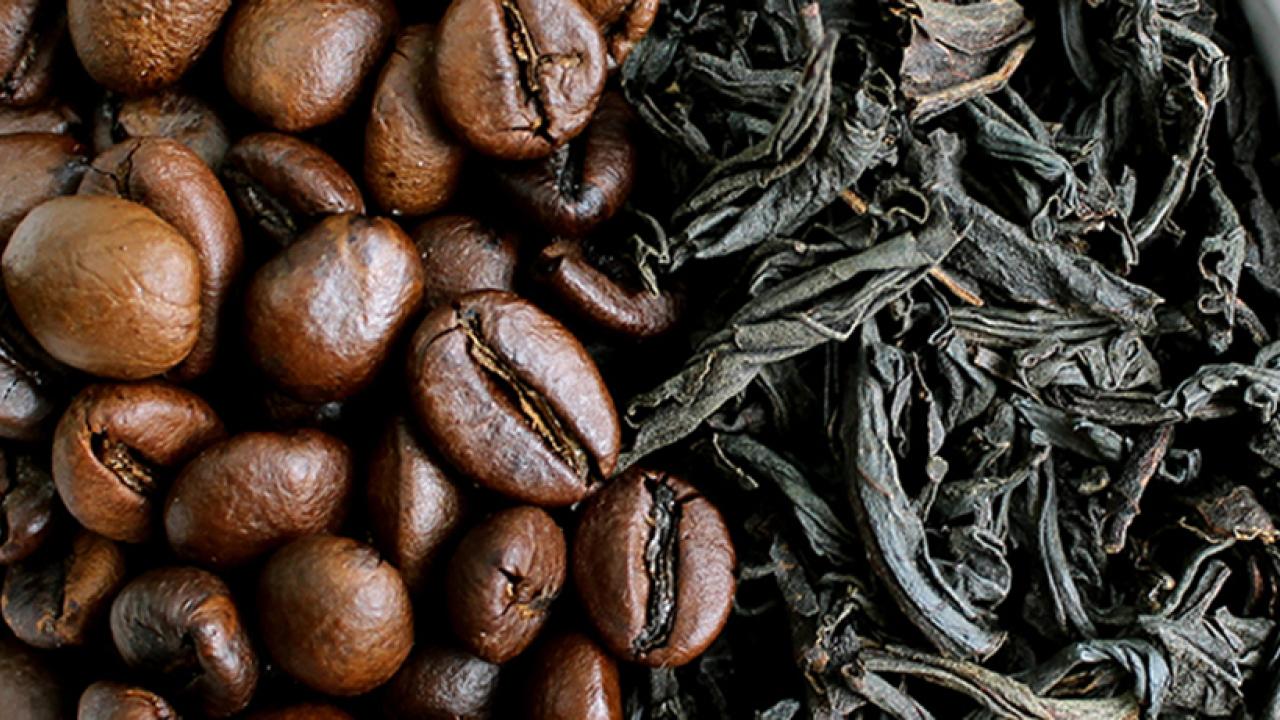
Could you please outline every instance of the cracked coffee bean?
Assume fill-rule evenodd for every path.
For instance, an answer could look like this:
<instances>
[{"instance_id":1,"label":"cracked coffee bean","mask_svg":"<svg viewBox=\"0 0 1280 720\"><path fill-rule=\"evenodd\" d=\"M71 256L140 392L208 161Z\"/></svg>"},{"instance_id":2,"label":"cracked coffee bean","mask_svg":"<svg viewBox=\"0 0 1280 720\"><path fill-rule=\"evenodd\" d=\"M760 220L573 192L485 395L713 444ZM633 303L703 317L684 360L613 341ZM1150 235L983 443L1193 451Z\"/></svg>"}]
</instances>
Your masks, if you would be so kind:
<instances>
[{"instance_id":1,"label":"cracked coffee bean","mask_svg":"<svg viewBox=\"0 0 1280 720\"><path fill-rule=\"evenodd\" d=\"M93 117L92 136L95 153L101 154L117 144L134 138L157 137L178 141L193 151L210 168L217 169L230 146L228 131L215 109L199 97L179 89L167 89L158 93L138 98L129 98L111 93L98 105Z\"/></svg>"},{"instance_id":2,"label":"cracked coffee bean","mask_svg":"<svg viewBox=\"0 0 1280 720\"><path fill-rule=\"evenodd\" d=\"M655 20L660 6L660 0L580 0L581 4L597 21L605 38L612 64L617 67L621 66L634 47L648 32Z\"/></svg>"},{"instance_id":3,"label":"cracked coffee bean","mask_svg":"<svg viewBox=\"0 0 1280 720\"><path fill-rule=\"evenodd\" d=\"M72 136L44 133L22 133L0 136L0 249L6 244L14 230L31 209L45 201L74 191L88 165L84 147Z\"/></svg>"},{"instance_id":4,"label":"cracked coffee bean","mask_svg":"<svg viewBox=\"0 0 1280 720\"><path fill-rule=\"evenodd\" d=\"M441 22L436 64L438 92L442 114L457 134L476 150L489 156L513 160L545 157L583 131L589 122L603 91L607 70L607 57L603 39L594 19L574 0L456 0L450 4Z\"/></svg>"},{"instance_id":5,"label":"cracked coffee bean","mask_svg":"<svg viewBox=\"0 0 1280 720\"><path fill-rule=\"evenodd\" d=\"M612 399L589 354L565 327L530 303L510 293L487 291L467 295L430 313L415 333L410 356L410 389L420 424L437 449L455 468L486 487L522 501L545 506L566 506L582 499L613 472L620 443L620 428Z\"/></svg>"},{"instance_id":6,"label":"cracked coffee bean","mask_svg":"<svg viewBox=\"0 0 1280 720\"><path fill-rule=\"evenodd\" d=\"M525 706L529 720L623 720L622 695L616 661L587 636L574 632L553 636L540 644L530 661L532 675L526 693Z\"/></svg>"},{"instance_id":7,"label":"cracked coffee bean","mask_svg":"<svg viewBox=\"0 0 1280 720\"><path fill-rule=\"evenodd\" d=\"M615 279L621 272L610 273L608 258L603 262L593 259L588 247L592 240L559 240L545 247L538 258L538 277L564 307L574 314L598 327L619 335L639 339L657 336L671 329L680 317L680 297L665 289L655 293L639 287L639 283L623 279Z\"/></svg>"},{"instance_id":8,"label":"cracked coffee bean","mask_svg":"<svg viewBox=\"0 0 1280 720\"><path fill-rule=\"evenodd\" d=\"M179 714L163 697L143 688L114 682L100 681L89 685L82 694L79 701L77 720L178 720Z\"/></svg>"},{"instance_id":9,"label":"cracked coffee bean","mask_svg":"<svg viewBox=\"0 0 1280 720\"><path fill-rule=\"evenodd\" d=\"M500 233L474 217L462 215L438 215L423 222L412 233L424 268L424 305L430 309L446 304L470 292L482 290L513 291L518 254L518 242L512 233Z\"/></svg>"},{"instance_id":10,"label":"cracked coffee bean","mask_svg":"<svg viewBox=\"0 0 1280 720\"><path fill-rule=\"evenodd\" d=\"M499 684L501 667L461 650L441 645L418 646L387 686L383 704L383 716L389 720L416 718L427 720L485 720L491 716Z\"/></svg>"},{"instance_id":11,"label":"cracked coffee bean","mask_svg":"<svg viewBox=\"0 0 1280 720\"><path fill-rule=\"evenodd\" d=\"M151 536L171 473L224 434L222 423L204 400L187 390L156 381L136 384L93 385L83 390L69 405L54 431L52 473L59 495L68 510L84 527L117 541L140 542Z\"/></svg>"},{"instance_id":12,"label":"cracked coffee bean","mask_svg":"<svg viewBox=\"0 0 1280 720\"><path fill-rule=\"evenodd\" d=\"M56 0L0 0L0 105L29 106L38 103L47 96L53 84L55 60L67 27L66 5Z\"/></svg>"},{"instance_id":13,"label":"cracked coffee bean","mask_svg":"<svg viewBox=\"0 0 1280 720\"><path fill-rule=\"evenodd\" d=\"M218 718L227 717L244 709L252 698L259 677L257 659L235 604L225 583L210 573L191 567L171 567L148 571L130 582L116 597L110 612L110 627L116 648L126 665L170 689L177 699L196 703L204 714Z\"/></svg>"},{"instance_id":14,"label":"cracked coffee bean","mask_svg":"<svg viewBox=\"0 0 1280 720\"><path fill-rule=\"evenodd\" d=\"M450 562L446 583L448 612L453 631L465 648L484 660L500 665L523 652L536 637L546 621L552 604L559 594L566 575L566 547L563 532L547 513L537 508L525 506L501 511L475 527L465 535Z\"/></svg>"},{"instance_id":15,"label":"cracked coffee bean","mask_svg":"<svg viewBox=\"0 0 1280 720\"><path fill-rule=\"evenodd\" d=\"M573 546L574 578L583 606L605 644L616 656L649 666L678 666L691 661L712 643L728 619L733 600L735 555L728 531L718 510L685 481L662 472L634 468L607 485L584 509Z\"/></svg>"},{"instance_id":16,"label":"cracked coffee bean","mask_svg":"<svg viewBox=\"0 0 1280 720\"><path fill-rule=\"evenodd\" d=\"M53 529L56 504L55 489L50 473L31 456L12 447L0 447L0 520L0 565L9 565L30 556L44 544Z\"/></svg>"},{"instance_id":17,"label":"cracked coffee bean","mask_svg":"<svg viewBox=\"0 0 1280 720\"><path fill-rule=\"evenodd\" d=\"M126 567L124 553L111 541L92 532L80 530L68 541L60 542L11 567L5 575L0 605L5 622L18 638L35 647L51 649L85 644L90 631L105 614L117 591L124 584Z\"/></svg>"}]
</instances>

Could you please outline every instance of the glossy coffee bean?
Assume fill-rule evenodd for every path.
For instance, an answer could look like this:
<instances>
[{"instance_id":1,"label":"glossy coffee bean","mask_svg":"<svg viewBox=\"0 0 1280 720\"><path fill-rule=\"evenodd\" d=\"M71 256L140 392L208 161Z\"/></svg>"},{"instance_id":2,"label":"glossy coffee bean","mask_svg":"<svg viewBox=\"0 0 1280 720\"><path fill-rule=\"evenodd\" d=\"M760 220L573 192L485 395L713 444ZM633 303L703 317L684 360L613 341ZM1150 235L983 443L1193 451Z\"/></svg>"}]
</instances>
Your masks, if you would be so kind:
<instances>
[{"instance_id":1,"label":"glossy coffee bean","mask_svg":"<svg viewBox=\"0 0 1280 720\"><path fill-rule=\"evenodd\" d=\"M314 145L280 133L258 133L239 139L228 153L219 171L246 224L281 247L287 246L301 233L325 216L346 213L362 214L365 208L360 189L348 173L329 155Z\"/></svg>"},{"instance_id":2,"label":"glossy coffee bean","mask_svg":"<svg viewBox=\"0 0 1280 720\"><path fill-rule=\"evenodd\" d=\"M395 31L397 12L391 0L248 0L238 5L226 33L223 60L224 79L232 98L274 128L291 133L313 128L336 119L351 106L364 80L377 63Z\"/></svg>"},{"instance_id":3,"label":"glossy coffee bean","mask_svg":"<svg viewBox=\"0 0 1280 720\"><path fill-rule=\"evenodd\" d=\"M0 706L6 717L25 720L65 720L71 711L70 703L66 696L69 690L48 665L43 657L24 644L0 630Z\"/></svg>"},{"instance_id":4,"label":"glossy coffee bean","mask_svg":"<svg viewBox=\"0 0 1280 720\"><path fill-rule=\"evenodd\" d=\"M45 133L24 133L0 136L0 248L7 242L13 231L30 210L46 200L74 191L88 164L82 145L71 136Z\"/></svg>"},{"instance_id":5,"label":"glossy coffee bean","mask_svg":"<svg viewBox=\"0 0 1280 720\"><path fill-rule=\"evenodd\" d=\"M166 89L155 94L137 98L130 98L110 93L97 107L93 117L92 134L95 152L100 154L117 144L133 138L154 137L166 138L177 141L191 149L208 167L217 169L230 146L228 131L216 111L199 97L178 89Z\"/></svg>"},{"instance_id":6,"label":"glossy coffee bean","mask_svg":"<svg viewBox=\"0 0 1280 720\"><path fill-rule=\"evenodd\" d=\"M650 666L680 666L695 658L712 643L726 623L733 603L735 554L727 529L717 509L685 481L661 472L633 468L602 489L584 509L573 547L574 578L582 603L605 645L619 657Z\"/></svg>"},{"instance_id":7,"label":"glossy coffee bean","mask_svg":"<svg viewBox=\"0 0 1280 720\"><path fill-rule=\"evenodd\" d=\"M66 20L65 5L55 0L0 0L0 79L0 105L29 106L39 102L47 96L54 79L54 68L57 50L66 34Z\"/></svg>"},{"instance_id":8,"label":"glossy coffee bean","mask_svg":"<svg viewBox=\"0 0 1280 720\"><path fill-rule=\"evenodd\" d=\"M467 151L444 125L436 108L434 57L435 53L435 29L428 25L415 25L404 30L379 77L365 133L364 156L364 175L372 200L383 210L393 215L425 215L445 206L457 189Z\"/></svg>"},{"instance_id":9,"label":"glossy coffee bean","mask_svg":"<svg viewBox=\"0 0 1280 720\"><path fill-rule=\"evenodd\" d=\"M175 481L164 506L164 523L169 542L179 557L221 569L239 566L303 535L336 531L343 521L352 486L351 454L343 442L317 430L303 430L292 433L257 432L240 434L212 446L186 465Z\"/></svg>"},{"instance_id":10,"label":"glossy coffee bean","mask_svg":"<svg viewBox=\"0 0 1280 720\"><path fill-rule=\"evenodd\" d=\"M373 549L352 539L323 535L300 538L273 554L260 575L257 605L265 647L283 670L316 691L339 696L367 693L391 678L408 655L413 643L413 616L408 591L397 569L384 562Z\"/></svg>"},{"instance_id":11,"label":"glossy coffee bean","mask_svg":"<svg viewBox=\"0 0 1280 720\"><path fill-rule=\"evenodd\" d=\"M574 0L453 0L441 21L437 54L437 86L442 114L458 135L476 150L491 156L513 160L545 157L581 132L590 120L603 89L607 70L607 57L602 37L594 19Z\"/></svg>"},{"instance_id":12,"label":"glossy coffee bean","mask_svg":"<svg viewBox=\"0 0 1280 720\"><path fill-rule=\"evenodd\" d=\"M112 541L82 529L68 540L53 543L31 557L10 567L5 576L0 604L5 622L18 638L33 646L43 648L57 648L85 644L91 629L104 617L113 598L125 581L125 560L123 552Z\"/></svg>"},{"instance_id":13,"label":"glossy coffee bean","mask_svg":"<svg viewBox=\"0 0 1280 720\"><path fill-rule=\"evenodd\" d=\"M465 498L446 470L418 439L404 417L397 417L384 431L370 459L367 496L369 520L377 545L387 559L398 567L411 590L421 590L426 576L442 546L458 528L464 516Z\"/></svg>"},{"instance_id":14,"label":"glossy coffee bean","mask_svg":"<svg viewBox=\"0 0 1280 720\"><path fill-rule=\"evenodd\" d=\"M484 290L514 291L514 278L518 257L518 244L514 234L498 232L479 220L466 215L438 215L423 222L414 230L412 235L422 261L424 272L424 306L433 308L450 302L469 292Z\"/></svg>"},{"instance_id":15,"label":"glossy coffee bean","mask_svg":"<svg viewBox=\"0 0 1280 720\"><path fill-rule=\"evenodd\" d=\"M172 85L190 68L207 47L231 4L231 0L203 0L199 2L184 0L150 0L143 6L135 0L68 0L67 9L70 35L82 65L97 83L111 90L130 95L141 95Z\"/></svg>"},{"instance_id":16,"label":"glossy coffee bean","mask_svg":"<svg viewBox=\"0 0 1280 720\"><path fill-rule=\"evenodd\" d=\"M152 681L171 689L177 699L195 703L208 717L227 717L246 708L259 680L257 659L234 602L225 584L212 574L194 568L172 567L149 571L131 581L117 596L111 608L110 625L115 647L127 666Z\"/></svg>"},{"instance_id":17,"label":"glossy coffee bean","mask_svg":"<svg viewBox=\"0 0 1280 720\"><path fill-rule=\"evenodd\" d=\"M159 381L134 384L93 385L79 393L64 413L54 432L51 471L61 499L72 515L85 527L116 541L139 542L151 536L171 473L223 435L223 425L208 404L194 393Z\"/></svg>"},{"instance_id":18,"label":"glossy coffee bean","mask_svg":"<svg viewBox=\"0 0 1280 720\"><path fill-rule=\"evenodd\" d=\"M622 696L617 665L614 660L588 637L578 632L552 636L539 646L531 662L532 674L526 697L527 717L532 720L623 720Z\"/></svg>"},{"instance_id":19,"label":"glossy coffee bean","mask_svg":"<svg viewBox=\"0 0 1280 720\"><path fill-rule=\"evenodd\" d=\"M450 562L446 586L448 612L453 631L465 648L482 659L500 664L512 659L528 647L545 624L552 604L559 594L566 575L566 547L563 533L550 516L538 508L524 506L501 511L471 530L465 535Z\"/></svg>"},{"instance_id":20,"label":"glossy coffee bean","mask_svg":"<svg viewBox=\"0 0 1280 720\"><path fill-rule=\"evenodd\" d=\"M31 555L44 544L51 534L56 503L54 486L50 473L29 454L12 447L0 447L0 565L10 565Z\"/></svg>"},{"instance_id":21,"label":"glossy coffee bean","mask_svg":"<svg viewBox=\"0 0 1280 720\"><path fill-rule=\"evenodd\" d=\"M177 720L179 716L176 710L162 697L144 688L112 682L100 681L89 685L82 694L79 701L77 720Z\"/></svg>"},{"instance_id":22,"label":"glossy coffee bean","mask_svg":"<svg viewBox=\"0 0 1280 720\"><path fill-rule=\"evenodd\" d=\"M56 98L51 97L35 105L24 107L7 106L0 100L0 136L24 133L74 134L81 127L82 121L79 114L73 106Z\"/></svg>"},{"instance_id":23,"label":"glossy coffee bean","mask_svg":"<svg viewBox=\"0 0 1280 720\"><path fill-rule=\"evenodd\" d=\"M490 718L499 683L500 667L464 651L445 646L429 645L417 648L390 682L382 704L384 717L390 720L413 718L420 720L484 720Z\"/></svg>"},{"instance_id":24,"label":"glossy coffee bean","mask_svg":"<svg viewBox=\"0 0 1280 720\"><path fill-rule=\"evenodd\" d=\"M538 275L540 280L564 306L577 316L598 327L616 334L633 338L646 338L659 335L671 329L680 317L680 299L675 293L665 290L653 293L628 280L620 279L599 266L604 263L593 261L582 240L559 240L545 247L538 258Z\"/></svg>"},{"instance_id":25,"label":"glossy coffee bean","mask_svg":"<svg viewBox=\"0 0 1280 720\"><path fill-rule=\"evenodd\" d=\"M604 96L594 117L584 133L545 159L499 165L495 171L498 182L520 212L551 234L578 237L586 234L614 215L625 202L631 191L636 171L636 151L631 130L631 112L621 94L609 93Z\"/></svg>"},{"instance_id":26,"label":"glossy coffee bean","mask_svg":"<svg viewBox=\"0 0 1280 720\"><path fill-rule=\"evenodd\" d=\"M330 705L308 703L270 710L265 710L254 712L246 716L246 720L353 720L352 716L346 712Z\"/></svg>"},{"instance_id":27,"label":"glossy coffee bean","mask_svg":"<svg viewBox=\"0 0 1280 720\"><path fill-rule=\"evenodd\" d=\"M197 253L200 269L200 322L195 345L179 365L170 372L172 379L185 380L204 374L213 366L220 336L222 311L227 294L241 267L243 251L239 225L230 202L216 176L192 150L175 140L163 138L136 138L119 143L97 157L79 187L78 194L116 196L143 204L179 232Z\"/></svg>"},{"instance_id":28,"label":"glossy coffee bean","mask_svg":"<svg viewBox=\"0 0 1280 720\"><path fill-rule=\"evenodd\" d=\"M198 255L179 231L142 205L111 197L69 196L50 200L34 208L15 230L3 255L3 276L8 295L24 326L46 351L61 362L93 374L118 379L138 379L160 374L179 364L190 352L198 339L200 320L200 267Z\"/></svg>"},{"instance_id":29,"label":"glossy coffee bean","mask_svg":"<svg viewBox=\"0 0 1280 720\"><path fill-rule=\"evenodd\" d=\"M277 387L306 402L325 402L347 398L367 386L388 355L394 340L420 305L424 273L412 242L394 222L383 218L344 215L328 217L260 269L253 278L246 296L246 332L251 356L259 368Z\"/></svg>"},{"instance_id":30,"label":"glossy coffee bean","mask_svg":"<svg viewBox=\"0 0 1280 720\"><path fill-rule=\"evenodd\" d=\"M46 353L22 326L10 303L0 293L0 385L6 389L0 401L0 438L24 441L32 441L46 437L50 427L66 400L66 383L69 370Z\"/></svg>"},{"instance_id":31,"label":"glossy coffee bean","mask_svg":"<svg viewBox=\"0 0 1280 720\"><path fill-rule=\"evenodd\" d=\"M648 32L657 16L660 0L580 0L584 8L597 20L605 37L611 60L616 65L620 67L634 47Z\"/></svg>"},{"instance_id":32,"label":"glossy coffee bean","mask_svg":"<svg viewBox=\"0 0 1280 720\"><path fill-rule=\"evenodd\" d=\"M612 399L588 353L571 333L550 316L513 294L489 291L469 294L430 313L415 334L410 359L410 389L420 424L440 452L453 466L484 486L528 503L551 506L569 505L584 498L599 480L612 474L620 443L620 428Z\"/></svg>"}]
</instances>

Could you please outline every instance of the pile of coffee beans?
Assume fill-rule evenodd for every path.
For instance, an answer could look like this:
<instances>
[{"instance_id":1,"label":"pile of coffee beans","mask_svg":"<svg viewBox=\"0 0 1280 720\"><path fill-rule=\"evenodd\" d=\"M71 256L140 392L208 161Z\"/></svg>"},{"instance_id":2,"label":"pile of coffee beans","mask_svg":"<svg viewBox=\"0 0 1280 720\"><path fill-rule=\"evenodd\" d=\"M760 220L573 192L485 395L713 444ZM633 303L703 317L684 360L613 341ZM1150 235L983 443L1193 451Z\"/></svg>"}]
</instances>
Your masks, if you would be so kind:
<instances>
[{"instance_id":1,"label":"pile of coffee beans","mask_svg":"<svg viewBox=\"0 0 1280 720\"><path fill-rule=\"evenodd\" d=\"M621 718L627 667L685 665L715 641L733 608L735 555L725 521L694 478L670 474L658 463L620 468L623 438L608 357L642 357L681 317L679 291L653 291L619 259L617 238L641 163L632 111L618 90L617 69L654 21L659 0L453 0L449 6L376 0L0 0L0 233L4 295L0 313L0 615L0 716L23 719L78 718Z\"/></svg>"}]
</instances>

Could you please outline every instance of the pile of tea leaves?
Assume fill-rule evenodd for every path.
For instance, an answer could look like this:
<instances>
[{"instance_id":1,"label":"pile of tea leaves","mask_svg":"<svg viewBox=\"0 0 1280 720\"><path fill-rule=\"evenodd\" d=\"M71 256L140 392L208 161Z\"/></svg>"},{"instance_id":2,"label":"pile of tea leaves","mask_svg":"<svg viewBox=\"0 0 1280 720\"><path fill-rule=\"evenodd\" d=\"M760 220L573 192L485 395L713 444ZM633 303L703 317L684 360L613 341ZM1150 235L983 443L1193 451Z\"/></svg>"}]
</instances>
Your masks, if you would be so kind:
<instances>
[{"instance_id":1,"label":"pile of tea leaves","mask_svg":"<svg viewBox=\"0 0 1280 720\"><path fill-rule=\"evenodd\" d=\"M740 572L735 616L712 650L686 669L645 671L628 701L629 718L1035 718L1280 717L1280 555L1273 515L1280 507L1280 227L1273 202L1277 172L1275 102L1237 3L1201 0L666 0L655 28L622 67L623 86L648 136L647 175L614 248L647 285L687 292L689 319L651 358L633 396L618 398L633 433L625 462L681 468L722 506L735 534Z\"/></svg>"}]
</instances>

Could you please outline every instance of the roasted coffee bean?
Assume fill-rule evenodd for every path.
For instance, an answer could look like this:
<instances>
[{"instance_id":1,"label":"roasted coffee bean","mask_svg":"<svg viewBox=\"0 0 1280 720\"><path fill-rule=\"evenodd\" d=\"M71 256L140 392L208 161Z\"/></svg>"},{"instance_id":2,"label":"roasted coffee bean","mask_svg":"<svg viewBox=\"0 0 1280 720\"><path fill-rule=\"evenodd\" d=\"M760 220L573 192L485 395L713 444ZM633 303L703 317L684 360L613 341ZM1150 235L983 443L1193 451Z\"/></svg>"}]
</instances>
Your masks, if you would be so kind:
<instances>
[{"instance_id":1,"label":"roasted coffee bean","mask_svg":"<svg viewBox=\"0 0 1280 720\"><path fill-rule=\"evenodd\" d=\"M585 609L606 646L617 656L650 666L680 666L703 652L716 638L729 617L735 586L734 575L735 553L724 522L717 509L685 481L661 472L634 468L605 486L589 503L582 514L573 549L574 580Z\"/></svg>"},{"instance_id":2,"label":"roasted coffee bean","mask_svg":"<svg viewBox=\"0 0 1280 720\"><path fill-rule=\"evenodd\" d=\"M34 208L15 230L3 255L4 283L13 306L28 331L55 359L95 375L121 379L139 379L163 373L180 363L196 344L200 323L200 265L198 255L179 231L140 204L111 197L70 196L52 199Z\"/></svg>"},{"instance_id":3,"label":"roasted coffee bean","mask_svg":"<svg viewBox=\"0 0 1280 720\"><path fill-rule=\"evenodd\" d=\"M518 246L514 234L498 232L473 217L462 215L439 215L424 221L412 232L424 269L424 305L431 309L452 301L467 293L480 290L497 290L512 291L518 256Z\"/></svg>"},{"instance_id":4,"label":"roasted coffee bean","mask_svg":"<svg viewBox=\"0 0 1280 720\"><path fill-rule=\"evenodd\" d=\"M238 5L226 33L223 59L224 79L232 98L270 125L286 132L302 131L328 123L346 111L354 101L365 78L375 66L393 36L398 18L392 0L248 0Z\"/></svg>"},{"instance_id":5,"label":"roasted coffee bean","mask_svg":"<svg viewBox=\"0 0 1280 720\"><path fill-rule=\"evenodd\" d=\"M41 656L30 648L0 629L0 705L5 717L17 720L66 720L71 710L67 696L68 689L52 671Z\"/></svg>"},{"instance_id":6,"label":"roasted coffee bean","mask_svg":"<svg viewBox=\"0 0 1280 720\"><path fill-rule=\"evenodd\" d=\"M453 631L466 649L486 661L501 664L520 654L534 640L546 621L552 604L559 594L566 575L566 547L563 533L547 513L535 507L524 506L501 511L471 530L465 535L450 562L446 586L448 612Z\"/></svg>"},{"instance_id":7,"label":"roasted coffee bean","mask_svg":"<svg viewBox=\"0 0 1280 720\"><path fill-rule=\"evenodd\" d=\"M298 539L276 552L264 567L259 582L257 606L265 647L282 669L318 692L341 696L363 694L390 680L408 655L413 643L413 618L408 591L397 569L382 561L373 549L351 539L322 535Z\"/></svg>"},{"instance_id":8,"label":"roasted coffee bean","mask_svg":"<svg viewBox=\"0 0 1280 720\"><path fill-rule=\"evenodd\" d=\"M46 200L74 191L87 167L88 162L82 145L71 136L42 133L0 135L0 248L7 242L13 231L30 210Z\"/></svg>"},{"instance_id":9,"label":"roasted coffee bean","mask_svg":"<svg viewBox=\"0 0 1280 720\"><path fill-rule=\"evenodd\" d=\"M177 720L179 716L175 709L162 697L144 688L112 682L99 681L89 685L80 697L77 720Z\"/></svg>"},{"instance_id":10,"label":"roasted coffee bean","mask_svg":"<svg viewBox=\"0 0 1280 720\"><path fill-rule=\"evenodd\" d=\"M458 186L467 151L443 124L436 108L434 57L435 53L435 29L428 24L408 27L400 37L378 80L364 139L364 176L372 199L383 210L393 215L424 215L438 210L450 200Z\"/></svg>"},{"instance_id":11,"label":"roasted coffee bean","mask_svg":"<svg viewBox=\"0 0 1280 720\"><path fill-rule=\"evenodd\" d=\"M467 295L430 313L415 334L410 360L410 389L420 423L437 448L457 469L489 488L523 501L546 506L568 505L583 499L601 479L612 474L620 444L620 428L612 399L588 353L561 323L511 293L487 291Z\"/></svg>"},{"instance_id":12,"label":"roasted coffee bean","mask_svg":"<svg viewBox=\"0 0 1280 720\"><path fill-rule=\"evenodd\" d=\"M490 717L498 687L500 667L461 650L439 645L429 645L417 648L390 682L382 704L384 717L390 720L413 718L420 720L484 720Z\"/></svg>"},{"instance_id":13,"label":"roasted coffee bean","mask_svg":"<svg viewBox=\"0 0 1280 720\"><path fill-rule=\"evenodd\" d=\"M57 408L57 400L54 389L49 386L42 372L34 367L12 347L4 338L0 336L0 386L5 387L5 395L0 403L0 438L29 441L42 437L46 429L46 422Z\"/></svg>"},{"instance_id":14,"label":"roasted coffee bean","mask_svg":"<svg viewBox=\"0 0 1280 720\"><path fill-rule=\"evenodd\" d=\"M245 222L281 247L286 246L321 218L333 214L350 213L363 214L365 207L359 187L347 172L332 158L318 147L286 135L275 133L258 133L239 139L229 151L220 170L222 177Z\"/></svg>"},{"instance_id":15,"label":"roasted coffee bean","mask_svg":"<svg viewBox=\"0 0 1280 720\"><path fill-rule=\"evenodd\" d=\"M186 380L202 375L212 367L218 346L221 313L226 295L241 266L243 252L239 226L232 206L216 176L191 149L174 140L163 138L138 138L121 142L97 157L81 183L77 193L84 195L113 195L142 204L179 231L197 253L200 267L200 321L196 343L184 360L169 373L174 380Z\"/></svg>"},{"instance_id":16,"label":"roasted coffee bean","mask_svg":"<svg viewBox=\"0 0 1280 720\"><path fill-rule=\"evenodd\" d=\"M612 63L616 66L621 66L634 47L648 32L656 18L661 0L580 0L581 4L598 22L604 35Z\"/></svg>"},{"instance_id":17,"label":"roasted coffee bean","mask_svg":"<svg viewBox=\"0 0 1280 720\"><path fill-rule=\"evenodd\" d=\"M117 144L133 138L160 137L178 141L196 153L207 166L217 169L230 146L226 127L214 109L195 95L176 89L168 89L158 93L139 98L127 98L111 93L98 105L93 118L92 136L95 152L101 154Z\"/></svg>"},{"instance_id":18,"label":"roasted coffee bean","mask_svg":"<svg viewBox=\"0 0 1280 720\"><path fill-rule=\"evenodd\" d=\"M227 585L210 573L190 567L170 567L150 571L131 581L117 596L111 608L110 624L115 646L126 665L174 692L177 699L196 703L205 715L224 718L244 709L252 698L258 679L258 662Z\"/></svg>"},{"instance_id":19,"label":"roasted coffee bean","mask_svg":"<svg viewBox=\"0 0 1280 720\"><path fill-rule=\"evenodd\" d=\"M246 720L353 720L352 716L346 712L329 705L309 703L271 710L257 711L246 716Z\"/></svg>"},{"instance_id":20,"label":"roasted coffee bean","mask_svg":"<svg viewBox=\"0 0 1280 720\"><path fill-rule=\"evenodd\" d=\"M52 531L56 504L54 483L49 473L29 455L12 448L0 447L0 500L0 565L12 564L29 556L44 544Z\"/></svg>"},{"instance_id":21,"label":"roasted coffee bean","mask_svg":"<svg viewBox=\"0 0 1280 720\"><path fill-rule=\"evenodd\" d=\"M390 220L342 214L324 220L264 266L255 274L246 297L246 333L252 358L265 375L281 389L305 402L324 402L345 399L367 386L390 352L394 340L418 308L422 296L423 270L414 245L398 226Z\"/></svg>"},{"instance_id":22,"label":"roasted coffee bean","mask_svg":"<svg viewBox=\"0 0 1280 720\"><path fill-rule=\"evenodd\" d=\"M646 338L662 334L674 326L679 317L680 305L679 297L671 291L650 292L629 281L616 279L590 259L582 240L559 240L549 245L540 253L538 263L539 278L565 307L576 315L598 327L620 335L635 338Z\"/></svg>"},{"instance_id":23,"label":"roasted coffee bean","mask_svg":"<svg viewBox=\"0 0 1280 720\"><path fill-rule=\"evenodd\" d=\"M604 95L594 118L584 133L544 159L499 165L495 171L498 182L522 214L552 234L578 237L586 234L614 215L628 198L635 178L637 156L631 129L631 112L624 99L617 92Z\"/></svg>"},{"instance_id":24,"label":"roasted coffee bean","mask_svg":"<svg viewBox=\"0 0 1280 720\"><path fill-rule=\"evenodd\" d=\"M319 431L303 430L292 433L259 432L236 435L207 449L185 467L174 482L164 507L165 530L171 545L180 557L220 569L240 565L303 535L336 531L344 520L352 486L352 464L349 450L340 440Z\"/></svg>"},{"instance_id":25,"label":"roasted coffee bean","mask_svg":"<svg viewBox=\"0 0 1280 720\"><path fill-rule=\"evenodd\" d=\"M172 85L191 67L208 46L232 0L205 0L198 2L183 0L150 0L141 7L136 0L68 0L67 11L71 38L82 65L94 80L108 89L130 95L142 95Z\"/></svg>"},{"instance_id":26,"label":"roasted coffee bean","mask_svg":"<svg viewBox=\"0 0 1280 720\"><path fill-rule=\"evenodd\" d=\"M443 544L456 531L464 516L465 498L446 471L417 438L404 417L394 419L382 436L371 456L368 479L368 504L370 525L379 548L387 559L398 567L411 590L421 590L427 573Z\"/></svg>"},{"instance_id":27,"label":"roasted coffee bean","mask_svg":"<svg viewBox=\"0 0 1280 720\"><path fill-rule=\"evenodd\" d=\"M67 21L64 4L53 0L0 0L0 105L29 106L39 102L46 97L53 83L57 50L66 34Z\"/></svg>"},{"instance_id":28,"label":"roasted coffee bean","mask_svg":"<svg viewBox=\"0 0 1280 720\"><path fill-rule=\"evenodd\" d=\"M77 131L83 121L73 106L54 98L50 98L39 104L28 107L18 107L8 106L0 102L0 136L25 133L71 134Z\"/></svg>"},{"instance_id":29,"label":"roasted coffee bean","mask_svg":"<svg viewBox=\"0 0 1280 720\"><path fill-rule=\"evenodd\" d=\"M223 435L223 425L208 404L195 393L160 382L88 386L72 401L56 427L53 440L52 472L59 494L70 513L87 528L114 540L137 543L150 537L170 474Z\"/></svg>"},{"instance_id":30,"label":"roasted coffee bean","mask_svg":"<svg viewBox=\"0 0 1280 720\"><path fill-rule=\"evenodd\" d=\"M530 665L532 674L524 705L527 709L526 716L531 720L623 720L622 698L617 665L613 659L584 634L568 633L554 636L539 645Z\"/></svg>"},{"instance_id":31,"label":"roasted coffee bean","mask_svg":"<svg viewBox=\"0 0 1280 720\"><path fill-rule=\"evenodd\" d=\"M544 157L580 133L589 122L603 90L607 69L607 52L595 20L574 0L453 0L441 21L437 51L437 88L442 114L457 134L478 151L496 157L515 160Z\"/></svg>"},{"instance_id":32,"label":"roasted coffee bean","mask_svg":"<svg viewBox=\"0 0 1280 720\"><path fill-rule=\"evenodd\" d=\"M105 615L111 601L125 581L125 556L115 543L92 532L80 530L69 541L57 542L25 560L10 567L5 576L0 604L5 622L18 638L35 647L57 648L84 644L92 627Z\"/></svg>"}]
</instances>

